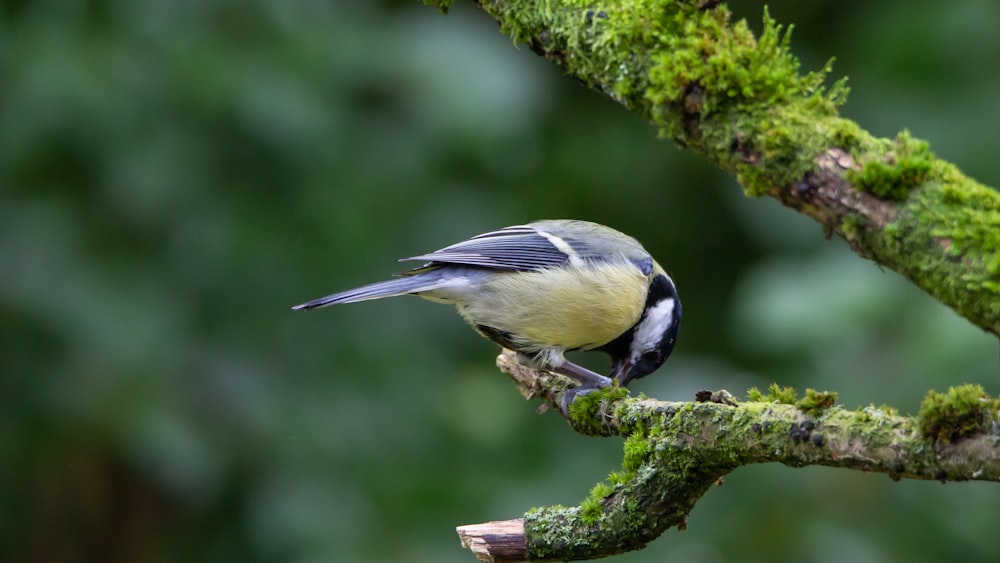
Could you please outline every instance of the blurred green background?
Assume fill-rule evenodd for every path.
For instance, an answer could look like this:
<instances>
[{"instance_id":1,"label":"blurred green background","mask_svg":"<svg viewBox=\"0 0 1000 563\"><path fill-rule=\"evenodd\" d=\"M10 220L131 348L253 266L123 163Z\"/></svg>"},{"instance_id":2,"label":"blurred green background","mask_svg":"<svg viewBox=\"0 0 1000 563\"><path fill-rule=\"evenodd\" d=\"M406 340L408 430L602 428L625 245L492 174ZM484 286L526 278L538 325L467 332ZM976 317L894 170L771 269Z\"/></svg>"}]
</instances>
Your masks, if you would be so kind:
<instances>
[{"instance_id":1,"label":"blurred green background","mask_svg":"<svg viewBox=\"0 0 1000 563\"><path fill-rule=\"evenodd\" d=\"M675 355L661 371L634 387L663 399L688 400L698 388L736 392L770 383L837 390L846 406L886 403L913 414L927 389L972 381L1000 393L998 343L898 277L854 256L840 240L825 240L820 227L769 200L745 200L731 177L656 136L652 128L498 33L494 22L463 1L447 17L414 1L227 0L5 0L0 8L0 558L11 562L472 561L452 530L458 524L516 517L534 505L575 504L620 461L621 440L579 437L554 414L539 415L492 366L497 348L473 334L449 308L408 297L301 314L288 310L295 303L396 273L396 258L434 249L484 230L550 216L597 220L637 236L673 274L685 303L685 322ZM617 561L936 561L961 555L967 562L999 560L1000 489L994 484L893 483L884 475L767 465L740 469L696 506L685 532L669 531L644 551L621 556ZM905 127L984 184L1000 185L995 137L1000 119L1000 3L990 0L935 4L804 2L770 3L774 18L795 24L794 48L808 71L836 55L835 76L849 75L854 92L843 112L877 134L890 136ZM762 4L742 0L732 7L759 29Z\"/></svg>"}]
</instances>

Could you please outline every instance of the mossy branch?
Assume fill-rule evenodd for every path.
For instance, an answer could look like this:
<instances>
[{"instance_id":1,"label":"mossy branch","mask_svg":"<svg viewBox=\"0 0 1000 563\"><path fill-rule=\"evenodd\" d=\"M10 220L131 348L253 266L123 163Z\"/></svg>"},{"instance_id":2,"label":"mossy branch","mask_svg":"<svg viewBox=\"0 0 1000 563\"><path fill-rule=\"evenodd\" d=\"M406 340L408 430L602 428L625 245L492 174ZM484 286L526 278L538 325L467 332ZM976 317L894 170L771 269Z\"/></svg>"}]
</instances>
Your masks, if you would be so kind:
<instances>
[{"instance_id":1,"label":"mossy branch","mask_svg":"<svg viewBox=\"0 0 1000 563\"><path fill-rule=\"evenodd\" d=\"M502 31L563 68L565 72L658 126L661 135L700 153L735 176L750 196L769 195L819 221L827 232L839 234L860 255L896 271L985 330L1000 336L1000 194L964 176L956 167L932 155L927 144L902 131L895 139L876 138L837 113L848 93L844 80L824 88L830 65L817 72L801 74L799 62L789 51L790 30L775 23L765 12L763 32L757 39L744 21L733 22L726 5L704 0L475 0L478 5L499 23ZM446 8L450 1L432 2Z\"/></svg>"},{"instance_id":2,"label":"mossy branch","mask_svg":"<svg viewBox=\"0 0 1000 563\"><path fill-rule=\"evenodd\" d=\"M799 398L792 389L772 387L767 394L752 390L748 401L740 402L725 392L699 394L698 402L669 402L631 397L622 389L610 389L582 396L572 405L570 423L579 433L625 436L623 467L596 486L579 506L535 508L519 519L458 527L461 540L484 561L530 561L591 559L641 548L670 527L683 528L688 514L703 494L726 474L745 464L776 462L795 467L818 465L884 473L893 479L1000 481L1000 400L988 397L978 386L965 386L927 396L918 417L902 416L889 407L868 407L852 411L833 405L836 395L811 391ZM566 384L560 377L519 366L512 353L506 352L498 358L498 366L512 377L525 397L541 397L548 406L558 405Z\"/></svg>"}]
</instances>

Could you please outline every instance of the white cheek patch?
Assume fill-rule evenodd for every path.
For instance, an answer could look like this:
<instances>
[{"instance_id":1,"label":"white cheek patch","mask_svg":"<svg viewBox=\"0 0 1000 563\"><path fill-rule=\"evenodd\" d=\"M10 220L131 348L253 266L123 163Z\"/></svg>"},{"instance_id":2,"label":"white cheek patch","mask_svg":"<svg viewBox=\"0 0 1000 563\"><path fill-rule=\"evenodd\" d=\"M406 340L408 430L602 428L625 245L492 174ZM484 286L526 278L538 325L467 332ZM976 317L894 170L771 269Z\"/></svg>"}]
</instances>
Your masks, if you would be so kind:
<instances>
[{"instance_id":1,"label":"white cheek patch","mask_svg":"<svg viewBox=\"0 0 1000 563\"><path fill-rule=\"evenodd\" d=\"M659 345L664 333L673 321L673 314L675 306L675 299L668 298L660 301L648 309L636 329L631 347L632 351L638 355L655 349Z\"/></svg>"}]
</instances>

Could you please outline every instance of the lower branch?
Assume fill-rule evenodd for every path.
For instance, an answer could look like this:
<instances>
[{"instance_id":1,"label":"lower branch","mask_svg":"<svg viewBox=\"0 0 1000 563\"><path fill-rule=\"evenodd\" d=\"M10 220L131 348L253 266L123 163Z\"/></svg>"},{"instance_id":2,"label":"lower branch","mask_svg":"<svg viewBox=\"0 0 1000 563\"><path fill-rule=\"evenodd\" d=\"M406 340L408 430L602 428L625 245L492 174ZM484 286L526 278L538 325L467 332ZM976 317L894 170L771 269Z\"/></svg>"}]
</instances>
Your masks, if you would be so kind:
<instances>
[{"instance_id":1,"label":"lower branch","mask_svg":"<svg viewBox=\"0 0 1000 563\"><path fill-rule=\"evenodd\" d=\"M727 392L698 394L700 402L668 402L628 396L624 389L608 389L579 397L570 410L569 422L578 433L626 436L623 467L593 488L589 497L576 507L533 508L522 519L460 527L462 541L483 561L574 560L597 558L640 548L672 526L683 529L687 516L701 496L724 475L745 464L775 462L795 467L819 465L885 473L895 480L902 478L947 481L979 480L1000 482L1000 425L997 400L988 397L976 386L964 386L942 394L930 393L918 417L902 416L886 406L849 410L833 405L834 394L810 392L798 399L792 390L773 387L768 394L752 392L750 401L736 402ZM519 366L510 352L502 353L497 365L512 377L527 397L541 397L548 406L558 405L566 386L560 377Z\"/></svg>"}]
</instances>

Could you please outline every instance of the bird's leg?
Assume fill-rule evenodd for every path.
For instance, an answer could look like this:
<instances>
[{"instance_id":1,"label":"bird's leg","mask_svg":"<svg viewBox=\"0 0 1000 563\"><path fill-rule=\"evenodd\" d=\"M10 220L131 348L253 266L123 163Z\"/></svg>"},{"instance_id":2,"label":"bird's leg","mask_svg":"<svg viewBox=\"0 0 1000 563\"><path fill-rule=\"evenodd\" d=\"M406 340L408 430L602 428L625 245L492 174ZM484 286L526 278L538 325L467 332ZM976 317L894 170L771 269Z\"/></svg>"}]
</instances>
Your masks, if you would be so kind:
<instances>
[{"instance_id":1,"label":"bird's leg","mask_svg":"<svg viewBox=\"0 0 1000 563\"><path fill-rule=\"evenodd\" d=\"M569 361L565 361L561 366L551 368L552 371L571 378L577 381L581 384L581 388L589 388L594 389L606 387L612 385L612 380L608 377L599 374Z\"/></svg>"},{"instance_id":2,"label":"bird's leg","mask_svg":"<svg viewBox=\"0 0 1000 563\"><path fill-rule=\"evenodd\" d=\"M579 396L588 394L601 388L611 386L613 382L610 378L603 376L574 363L567 361L559 367L551 370L574 379L580 382L580 386L564 391L560 406L563 415L569 417L569 407L575 400Z\"/></svg>"},{"instance_id":3,"label":"bird's leg","mask_svg":"<svg viewBox=\"0 0 1000 563\"><path fill-rule=\"evenodd\" d=\"M545 361L540 361L539 356L531 356L519 352L517 355L519 364L539 369L543 369L566 376L578 382L580 386L564 391L560 406L562 412L565 416L569 416L568 407L578 396L585 395L599 389L613 385L613 380L567 360L560 356L558 365L552 365Z\"/></svg>"}]
</instances>

